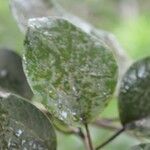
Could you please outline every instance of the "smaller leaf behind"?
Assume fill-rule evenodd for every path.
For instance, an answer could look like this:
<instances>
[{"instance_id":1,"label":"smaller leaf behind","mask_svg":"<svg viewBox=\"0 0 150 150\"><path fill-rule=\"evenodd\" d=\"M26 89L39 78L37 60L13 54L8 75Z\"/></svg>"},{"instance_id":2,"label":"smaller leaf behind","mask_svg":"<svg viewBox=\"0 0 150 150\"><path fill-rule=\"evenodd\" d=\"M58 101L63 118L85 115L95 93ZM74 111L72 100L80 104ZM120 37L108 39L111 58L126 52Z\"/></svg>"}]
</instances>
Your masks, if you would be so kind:
<instances>
[{"instance_id":1,"label":"smaller leaf behind","mask_svg":"<svg viewBox=\"0 0 150 150\"><path fill-rule=\"evenodd\" d=\"M45 115L36 108L36 107L20 97L10 94L12 95L8 94L6 96L0 97L0 149L14 149L18 150L22 149L43 150L56 150L56 136L53 128L50 122Z\"/></svg>"},{"instance_id":2,"label":"smaller leaf behind","mask_svg":"<svg viewBox=\"0 0 150 150\"><path fill-rule=\"evenodd\" d=\"M124 77L121 84L118 103L119 107L120 118L123 125L127 127L128 129L133 130L136 135L142 137L146 137L150 138L150 131L149 133L150 127L150 79L150 57L147 57L134 63L128 70L124 76Z\"/></svg>"}]
</instances>

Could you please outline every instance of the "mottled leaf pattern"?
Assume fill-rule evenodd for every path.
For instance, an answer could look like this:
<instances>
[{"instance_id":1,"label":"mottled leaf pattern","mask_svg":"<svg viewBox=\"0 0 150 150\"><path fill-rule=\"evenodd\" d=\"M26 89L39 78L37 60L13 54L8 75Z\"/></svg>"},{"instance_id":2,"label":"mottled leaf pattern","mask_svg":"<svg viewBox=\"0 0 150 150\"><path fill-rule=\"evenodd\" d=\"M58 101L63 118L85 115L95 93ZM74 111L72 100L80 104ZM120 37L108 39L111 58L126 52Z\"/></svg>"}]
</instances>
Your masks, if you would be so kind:
<instances>
[{"instance_id":1,"label":"mottled leaf pattern","mask_svg":"<svg viewBox=\"0 0 150 150\"><path fill-rule=\"evenodd\" d=\"M25 42L25 47L26 49L24 57L24 66L27 77L30 84L35 94L37 94L42 97L43 101L42 102L48 109L51 113L60 119L65 121L67 123L71 124L74 122L83 122L81 123L89 122L103 111L112 95L114 91L116 85L117 75L117 65L113 55L111 51L107 48L105 44L101 42L96 38L87 34L77 27L70 23L66 20L57 18L41 18L30 20Z\"/></svg>"}]
</instances>

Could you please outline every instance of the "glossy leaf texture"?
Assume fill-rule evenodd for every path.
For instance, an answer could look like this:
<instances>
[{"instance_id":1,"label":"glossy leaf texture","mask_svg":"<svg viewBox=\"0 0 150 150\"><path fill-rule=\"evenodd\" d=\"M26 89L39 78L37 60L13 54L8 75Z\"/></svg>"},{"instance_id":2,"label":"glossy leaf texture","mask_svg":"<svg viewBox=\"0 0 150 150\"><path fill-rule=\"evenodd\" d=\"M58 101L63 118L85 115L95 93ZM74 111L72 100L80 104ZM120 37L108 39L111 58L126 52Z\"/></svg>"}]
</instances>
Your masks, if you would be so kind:
<instances>
[{"instance_id":1,"label":"glossy leaf texture","mask_svg":"<svg viewBox=\"0 0 150 150\"><path fill-rule=\"evenodd\" d=\"M132 147L131 150L150 150L150 143L146 143L138 145Z\"/></svg>"},{"instance_id":2,"label":"glossy leaf texture","mask_svg":"<svg viewBox=\"0 0 150 150\"><path fill-rule=\"evenodd\" d=\"M136 135L142 137L150 137L150 98L149 100L150 94L150 57L148 57L134 63L128 70L125 75L122 81L119 94L119 98L118 102L119 108L121 123L129 129L133 130Z\"/></svg>"},{"instance_id":3,"label":"glossy leaf texture","mask_svg":"<svg viewBox=\"0 0 150 150\"><path fill-rule=\"evenodd\" d=\"M99 42L96 38L86 33L66 20L58 18L39 18L37 19L31 19L29 22L29 26L25 41L25 45L24 66L27 77L30 84L35 94L37 94L41 96L43 100L42 103L47 107L51 114L55 116L69 124L71 124L74 122L80 122L85 123L89 122L103 111L112 95L116 86L117 78L117 65L113 55L111 51L107 47L104 43Z\"/></svg>"},{"instance_id":4,"label":"glossy leaf texture","mask_svg":"<svg viewBox=\"0 0 150 150\"><path fill-rule=\"evenodd\" d=\"M0 96L0 149L12 149L19 150L23 149L42 150L56 150L56 136L53 128L50 122L45 115L41 112L33 105L28 102L24 99L15 95L9 94L5 94L5 96Z\"/></svg>"},{"instance_id":5,"label":"glossy leaf texture","mask_svg":"<svg viewBox=\"0 0 150 150\"><path fill-rule=\"evenodd\" d=\"M28 84L23 70L22 63L22 59L19 55L14 52L10 50L4 49L0 49L0 89L1 91L5 91L15 93L22 96L23 97L30 99L32 98L33 94Z\"/></svg>"}]
</instances>

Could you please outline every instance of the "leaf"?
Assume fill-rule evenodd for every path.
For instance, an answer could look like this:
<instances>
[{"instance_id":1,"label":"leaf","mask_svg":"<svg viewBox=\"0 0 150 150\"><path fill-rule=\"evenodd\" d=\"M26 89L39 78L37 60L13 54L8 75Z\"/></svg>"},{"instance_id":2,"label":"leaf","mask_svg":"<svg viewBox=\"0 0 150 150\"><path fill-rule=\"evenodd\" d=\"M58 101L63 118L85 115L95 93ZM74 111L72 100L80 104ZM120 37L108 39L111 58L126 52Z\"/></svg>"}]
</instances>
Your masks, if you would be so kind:
<instances>
[{"instance_id":1,"label":"leaf","mask_svg":"<svg viewBox=\"0 0 150 150\"><path fill-rule=\"evenodd\" d=\"M61 132L63 133L70 132L70 129L73 129L70 127L61 120L60 120L49 113L45 107L39 102L37 101L38 97L34 96L34 98L32 100L32 104L36 106L37 108L43 112L45 112L47 117L52 121L53 125L55 128L56 129Z\"/></svg>"},{"instance_id":2,"label":"leaf","mask_svg":"<svg viewBox=\"0 0 150 150\"><path fill-rule=\"evenodd\" d=\"M69 124L76 122L83 122L81 123L90 122L94 118L101 112L103 111L112 95L114 91L116 85L117 79L117 65L112 53L106 46L105 44L98 41L95 37L91 36L67 21L67 20L56 18L41 18L37 19L30 19L29 26L25 41L25 47L26 49L24 57L24 66L27 77L30 84L35 94L38 94L43 99L42 102L50 112L53 115Z\"/></svg>"},{"instance_id":3,"label":"leaf","mask_svg":"<svg viewBox=\"0 0 150 150\"><path fill-rule=\"evenodd\" d=\"M119 103L118 101L120 115L121 121L123 125L130 129L134 130L135 134L139 136L150 137L150 111L150 98L149 100L150 94L150 57L148 57L134 63L128 70L125 75L122 81L119 94Z\"/></svg>"},{"instance_id":4,"label":"leaf","mask_svg":"<svg viewBox=\"0 0 150 150\"><path fill-rule=\"evenodd\" d=\"M45 115L36 108L36 107L20 97L11 94L11 95L8 94L0 98L0 149L14 149L18 150L22 149L43 150L56 150L56 136L53 128L50 122Z\"/></svg>"},{"instance_id":5,"label":"leaf","mask_svg":"<svg viewBox=\"0 0 150 150\"><path fill-rule=\"evenodd\" d=\"M131 150L149 150L150 148L150 144L149 143L146 143L138 145L132 147Z\"/></svg>"},{"instance_id":6,"label":"leaf","mask_svg":"<svg viewBox=\"0 0 150 150\"><path fill-rule=\"evenodd\" d=\"M22 96L23 97L30 99L32 98L33 94L27 82L24 72L23 73L22 61L21 57L19 55L12 51L4 49L0 49L0 90L11 92L15 93Z\"/></svg>"}]
</instances>

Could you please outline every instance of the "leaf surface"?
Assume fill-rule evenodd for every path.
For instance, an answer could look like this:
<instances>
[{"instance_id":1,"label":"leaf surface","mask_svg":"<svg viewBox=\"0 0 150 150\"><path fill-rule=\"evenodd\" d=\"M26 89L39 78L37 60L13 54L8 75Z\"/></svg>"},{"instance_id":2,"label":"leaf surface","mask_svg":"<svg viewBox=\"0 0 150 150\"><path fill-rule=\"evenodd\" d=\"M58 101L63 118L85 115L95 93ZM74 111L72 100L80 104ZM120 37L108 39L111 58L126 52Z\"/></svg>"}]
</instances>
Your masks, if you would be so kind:
<instances>
[{"instance_id":1,"label":"leaf surface","mask_svg":"<svg viewBox=\"0 0 150 150\"><path fill-rule=\"evenodd\" d=\"M31 19L29 22L29 26L25 41L25 49L26 49L24 57L24 68L30 84L35 94L39 94L42 98L42 102L48 109L51 113L60 119L70 124L73 122L88 122L95 118L99 113L103 111L112 95L115 89L116 84L117 80L117 66L116 62L112 53L103 42L101 42L96 38L86 33L66 20L57 18L40 18L36 19Z\"/></svg>"},{"instance_id":2,"label":"leaf surface","mask_svg":"<svg viewBox=\"0 0 150 150\"><path fill-rule=\"evenodd\" d=\"M5 94L5 96L1 96L0 99L0 149L13 149L18 150L22 149L43 150L56 150L56 136L53 128L50 122L45 115L36 108L36 107L20 97L19 97L15 95Z\"/></svg>"},{"instance_id":3,"label":"leaf surface","mask_svg":"<svg viewBox=\"0 0 150 150\"><path fill-rule=\"evenodd\" d=\"M136 135L146 137L150 137L150 131L149 133L150 125L150 98L149 100L150 94L150 57L148 57L134 63L128 70L125 75L122 81L119 94L119 103L118 101L120 115L121 121L123 125L128 127L128 128L133 130L136 134Z\"/></svg>"}]
</instances>

